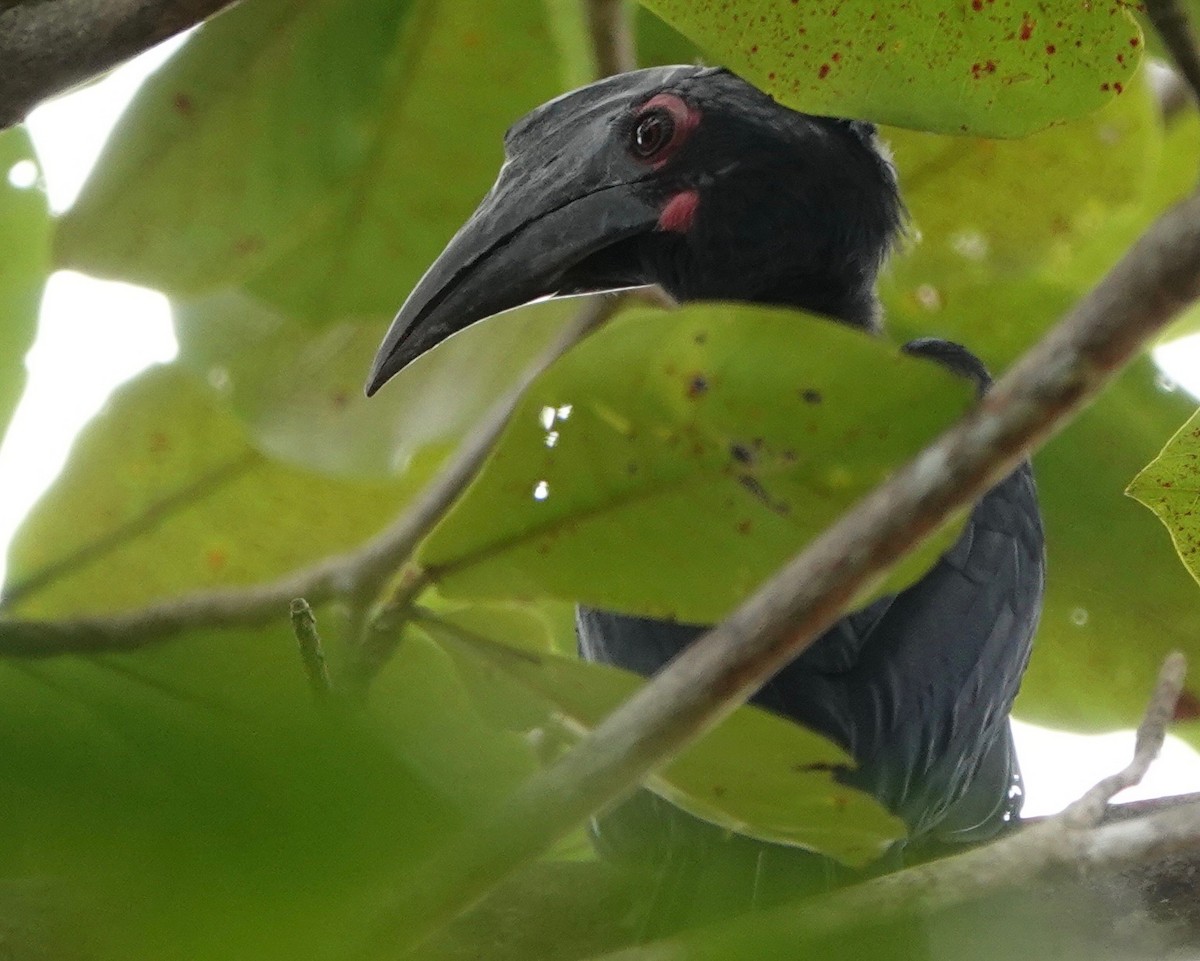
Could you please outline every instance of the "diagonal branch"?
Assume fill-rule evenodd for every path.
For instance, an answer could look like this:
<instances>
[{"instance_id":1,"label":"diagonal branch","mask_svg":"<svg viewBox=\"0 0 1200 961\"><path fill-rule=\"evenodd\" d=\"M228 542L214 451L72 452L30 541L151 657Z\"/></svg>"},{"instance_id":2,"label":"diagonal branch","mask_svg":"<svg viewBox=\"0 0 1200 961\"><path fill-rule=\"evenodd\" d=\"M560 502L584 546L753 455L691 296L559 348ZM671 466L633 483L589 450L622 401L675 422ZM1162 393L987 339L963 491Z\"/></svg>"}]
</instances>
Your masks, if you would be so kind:
<instances>
[{"instance_id":1,"label":"diagonal branch","mask_svg":"<svg viewBox=\"0 0 1200 961\"><path fill-rule=\"evenodd\" d=\"M802 945L825 941L869 925L886 925L932 914L1040 882L1062 881L1062 874L1089 875L1128 870L1181 852L1200 853L1200 802L1195 799L1141 816L1102 820L1112 795L1139 782L1160 750L1185 678L1186 660L1176 651L1164 660L1157 685L1144 714L1132 761L1119 773L1104 779L1061 813L970 851L871 880L831 894L796 902L682 936L624 950L594 961L700 961L736 957L736 945L786 944L789 958Z\"/></svg>"},{"instance_id":2,"label":"diagonal branch","mask_svg":"<svg viewBox=\"0 0 1200 961\"><path fill-rule=\"evenodd\" d=\"M23 121L30 110L43 101L112 68L172 36L194 26L237 1L230 0L40 0L26 0L12 4L0 4L0 131Z\"/></svg>"},{"instance_id":3,"label":"diagonal branch","mask_svg":"<svg viewBox=\"0 0 1200 961\"><path fill-rule=\"evenodd\" d=\"M481 896L493 882L544 851L589 815L623 797L649 773L725 717L832 624L855 595L955 513L968 506L1059 429L1114 377L1182 308L1200 296L1200 196L1193 196L1164 214L1109 273L1056 327L1014 365L975 409L808 546L727 619L684 652L555 766L536 775L491 819L447 848L397 901L397 916L377 933L384 943L412 946Z\"/></svg>"}]
</instances>

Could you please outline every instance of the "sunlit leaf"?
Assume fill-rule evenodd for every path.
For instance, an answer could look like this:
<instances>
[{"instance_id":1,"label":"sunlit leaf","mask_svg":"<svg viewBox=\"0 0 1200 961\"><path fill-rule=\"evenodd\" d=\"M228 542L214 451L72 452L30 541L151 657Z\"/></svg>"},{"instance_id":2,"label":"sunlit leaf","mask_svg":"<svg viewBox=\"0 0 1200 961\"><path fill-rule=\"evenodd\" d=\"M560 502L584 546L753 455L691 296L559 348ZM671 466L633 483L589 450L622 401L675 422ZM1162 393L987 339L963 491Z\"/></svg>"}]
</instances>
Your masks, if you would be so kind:
<instances>
[{"instance_id":1,"label":"sunlit leaf","mask_svg":"<svg viewBox=\"0 0 1200 961\"><path fill-rule=\"evenodd\" d=\"M399 0L252 0L209 23L143 87L119 124L80 199L62 223L56 246L60 264L161 289L172 296L198 296L236 287L290 318L320 325L389 316L489 186L502 160L502 133L514 119L561 91L567 57L587 50L567 37L583 14L564 9L550 22L545 4L510 0L416 3Z\"/></svg>"},{"instance_id":2,"label":"sunlit leaf","mask_svg":"<svg viewBox=\"0 0 1200 961\"><path fill-rule=\"evenodd\" d=\"M49 269L49 249L51 226L46 196L40 181L41 174L25 129L19 127L0 133L0 442L4 437L10 418L23 390L25 382L25 355L33 341L42 289Z\"/></svg>"},{"instance_id":3,"label":"sunlit leaf","mask_svg":"<svg viewBox=\"0 0 1200 961\"><path fill-rule=\"evenodd\" d=\"M173 365L153 369L122 388L78 440L65 469L22 526L11 549L7 596L20 595L19 610L34 617L119 609L199 587L258 582L359 543L389 521L428 472L429 465L415 467L402 483L336 482L276 463L248 444L241 427L192 376Z\"/></svg>"},{"instance_id":4,"label":"sunlit leaf","mask_svg":"<svg viewBox=\"0 0 1200 961\"><path fill-rule=\"evenodd\" d=\"M907 357L859 332L791 312L732 305L701 305L670 313L641 310L624 315L562 359L528 391L485 469L423 546L420 556L449 596L554 597L702 623L714 621L964 409L972 395L971 387L930 362ZM891 588L915 579L945 545L944 539L911 557L888 583Z\"/></svg>"},{"instance_id":5,"label":"sunlit leaf","mask_svg":"<svg viewBox=\"0 0 1200 961\"><path fill-rule=\"evenodd\" d=\"M1157 456L1130 483L1126 492L1152 511L1167 528L1181 560L1193 577L1200 581L1200 411L1176 433ZM1200 607L1200 595L1196 601Z\"/></svg>"},{"instance_id":6,"label":"sunlit leaf","mask_svg":"<svg viewBox=\"0 0 1200 961\"><path fill-rule=\"evenodd\" d=\"M790 107L817 114L854 117L919 129L954 133L969 132L992 136L1018 136L1088 113L1125 89L1141 54L1141 31L1124 4L1115 0L1085 4L1070 0L1044 0L1031 8L985 0L913 0L889 4L818 3L814 0L642 0L650 8L722 62Z\"/></svg>"},{"instance_id":7,"label":"sunlit leaf","mask_svg":"<svg viewBox=\"0 0 1200 961\"><path fill-rule=\"evenodd\" d=\"M889 843L906 835L903 822L887 813L871 796L837 783L830 768L853 764L846 753L827 739L754 706L741 708L646 782L646 786L686 811L725 828L763 840L809 848L851 864L862 864L877 858ZM494 684L514 683L527 695L544 702L573 736L588 732L646 682L620 669L499 644L473 631L442 621L421 621L433 636L489 674Z\"/></svg>"}]
</instances>

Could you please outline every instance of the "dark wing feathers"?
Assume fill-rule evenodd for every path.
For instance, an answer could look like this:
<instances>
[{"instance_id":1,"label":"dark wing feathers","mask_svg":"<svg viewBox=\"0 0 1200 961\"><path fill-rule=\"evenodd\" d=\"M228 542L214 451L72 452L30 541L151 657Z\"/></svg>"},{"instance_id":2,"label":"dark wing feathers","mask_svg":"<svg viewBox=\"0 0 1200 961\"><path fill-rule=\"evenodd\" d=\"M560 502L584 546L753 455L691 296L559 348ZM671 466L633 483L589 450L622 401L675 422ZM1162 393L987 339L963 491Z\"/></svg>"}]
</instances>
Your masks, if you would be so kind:
<instances>
[{"instance_id":1,"label":"dark wing feathers","mask_svg":"<svg viewBox=\"0 0 1200 961\"><path fill-rule=\"evenodd\" d=\"M1042 600L1044 573L1043 536L1031 470L1025 464L989 492L975 508L958 540L920 581L904 591L847 616L764 686L752 701L828 735L851 751L859 765L843 779L872 793L908 821L914 835L930 832L963 838L998 829L1019 804L1019 777L1007 718L1028 658ZM580 650L585 658L652 674L706 629L580 607L577 617Z\"/></svg>"}]
</instances>

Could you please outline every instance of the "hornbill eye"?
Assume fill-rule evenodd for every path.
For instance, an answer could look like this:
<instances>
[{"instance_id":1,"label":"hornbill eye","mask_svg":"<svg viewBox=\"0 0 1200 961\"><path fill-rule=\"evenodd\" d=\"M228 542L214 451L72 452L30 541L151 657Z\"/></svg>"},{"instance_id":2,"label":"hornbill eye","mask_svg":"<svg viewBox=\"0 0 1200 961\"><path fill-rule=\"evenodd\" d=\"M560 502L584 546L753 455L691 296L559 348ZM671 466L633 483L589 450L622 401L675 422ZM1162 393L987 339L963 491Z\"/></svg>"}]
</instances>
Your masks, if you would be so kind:
<instances>
[{"instance_id":1,"label":"hornbill eye","mask_svg":"<svg viewBox=\"0 0 1200 961\"><path fill-rule=\"evenodd\" d=\"M631 141L631 149L634 155L642 159L651 159L668 145L672 141L675 131L675 120L667 109L660 107L649 110L639 118L633 130Z\"/></svg>"}]
</instances>

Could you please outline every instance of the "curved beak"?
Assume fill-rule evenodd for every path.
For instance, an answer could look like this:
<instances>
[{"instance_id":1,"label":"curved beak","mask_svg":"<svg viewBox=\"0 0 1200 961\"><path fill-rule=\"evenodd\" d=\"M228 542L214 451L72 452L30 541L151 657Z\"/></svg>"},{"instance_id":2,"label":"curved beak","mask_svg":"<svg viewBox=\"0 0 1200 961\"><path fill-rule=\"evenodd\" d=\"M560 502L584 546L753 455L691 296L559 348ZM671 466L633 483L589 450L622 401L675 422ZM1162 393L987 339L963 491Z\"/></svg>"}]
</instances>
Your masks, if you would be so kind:
<instances>
[{"instance_id":1,"label":"curved beak","mask_svg":"<svg viewBox=\"0 0 1200 961\"><path fill-rule=\"evenodd\" d=\"M377 354L365 389L368 397L412 361L453 334L482 319L549 295L577 293L633 284L636 280L618 277L569 278L570 270L607 247L654 227L659 211L638 198L631 183L602 183L589 187L564 177L552 167L523 177L505 167L496 185L411 292L391 326Z\"/></svg>"},{"instance_id":2,"label":"curved beak","mask_svg":"<svg viewBox=\"0 0 1200 961\"><path fill-rule=\"evenodd\" d=\"M505 138L507 159L493 188L413 290L392 324L377 355L366 386L368 396L424 352L476 321L543 297L635 286L646 283L636 251L607 249L655 228L660 212L655 198L654 171L630 158L623 145L622 118L653 91L711 71L706 68L676 66L640 70L611 77L546 103L515 123Z\"/></svg>"}]
</instances>

